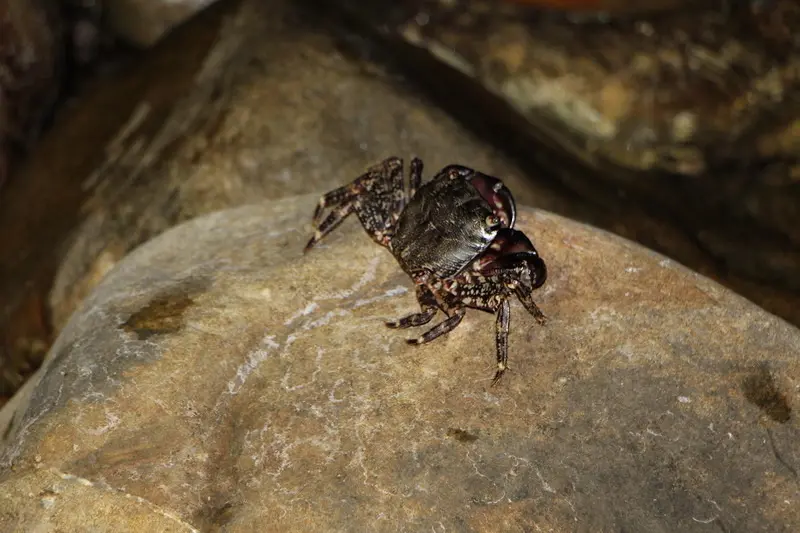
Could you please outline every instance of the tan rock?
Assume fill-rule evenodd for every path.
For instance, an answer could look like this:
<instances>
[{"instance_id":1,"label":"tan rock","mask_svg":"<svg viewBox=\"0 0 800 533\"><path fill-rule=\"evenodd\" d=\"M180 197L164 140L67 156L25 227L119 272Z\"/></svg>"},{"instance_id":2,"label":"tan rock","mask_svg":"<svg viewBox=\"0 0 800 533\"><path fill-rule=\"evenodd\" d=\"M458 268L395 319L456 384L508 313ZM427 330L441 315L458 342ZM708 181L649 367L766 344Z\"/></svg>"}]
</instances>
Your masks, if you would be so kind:
<instances>
[{"instance_id":1,"label":"tan rock","mask_svg":"<svg viewBox=\"0 0 800 533\"><path fill-rule=\"evenodd\" d=\"M551 320L542 328L516 303L512 304L511 369L497 387L488 387L494 360L493 317L473 310L455 331L427 346L409 347L403 340L414 333L387 329L382 321L416 309L410 283L387 251L375 245L351 219L319 248L302 255L316 194L218 212L176 227L134 251L112 271L79 308L54 345L25 411L21 410L2 458L0 497L0 529L33 525L70 529L75 513L96 517L99 530L134 531L142 523L243 532L438 530L479 531L709 531L775 531L800 529L798 422L795 412L800 396L800 331L715 284L658 255L603 232L541 211L521 210L519 226L531 236L551 271L536 300ZM92 484L63 491L67 498L80 489L80 509L55 513L41 502L67 474Z\"/></svg>"},{"instance_id":2,"label":"tan rock","mask_svg":"<svg viewBox=\"0 0 800 533\"><path fill-rule=\"evenodd\" d=\"M5 531L54 531L53 526L57 523L56 531L92 531L96 532L147 531L169 533L198 532L175 515L151 504L142 498L109 487L103 483L94 482L50 468L38 468L25 473L4 484L3 493L0 497L0 505L5 513L0 522Z\"/></svg>"}]
</instances>

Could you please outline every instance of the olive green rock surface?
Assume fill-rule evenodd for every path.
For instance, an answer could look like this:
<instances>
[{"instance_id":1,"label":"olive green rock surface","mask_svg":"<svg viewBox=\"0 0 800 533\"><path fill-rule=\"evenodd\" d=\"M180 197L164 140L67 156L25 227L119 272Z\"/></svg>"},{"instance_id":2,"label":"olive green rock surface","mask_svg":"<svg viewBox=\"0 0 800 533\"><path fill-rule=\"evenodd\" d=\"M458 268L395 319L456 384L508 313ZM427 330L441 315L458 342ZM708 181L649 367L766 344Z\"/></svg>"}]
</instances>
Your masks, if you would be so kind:
<instances>
[{"instance_id":1,"label":"olive green rock surface","mask_svg":"<svg viewBox=\"0 0 800 533\"><path fill-rule=\"evenodd\" d=\"M606 233L542 211L521 210L518 226L531 236L551 271L536 300L551 320L542 328L515 302L512 306L511 371L496 387L489 387L494 363L494 318L474 310L454 332L423 347L404 343L417 332L390 330L382 322L417 309L411 284L386 250L374 245L355 220L349 220L320 246L303 256L316 194L213 213L177 226L133 251L96 287L69 321L51 350L31 397L21 401L0 462L0 531L75 530L76 524L91 524L94 531L522 531L775 532L800 530L800 426L794 411L800 399L800 332L715 284L658 255Z\"/></svg>"}]
</instances>

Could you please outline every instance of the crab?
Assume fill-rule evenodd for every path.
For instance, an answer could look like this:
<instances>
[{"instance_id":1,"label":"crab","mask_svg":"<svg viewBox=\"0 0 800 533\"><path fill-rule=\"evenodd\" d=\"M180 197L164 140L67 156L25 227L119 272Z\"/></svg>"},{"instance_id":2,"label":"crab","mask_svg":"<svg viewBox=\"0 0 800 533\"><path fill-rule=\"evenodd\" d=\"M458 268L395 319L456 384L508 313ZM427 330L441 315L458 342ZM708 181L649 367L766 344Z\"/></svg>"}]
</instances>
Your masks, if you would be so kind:
<instances>
[{"instance_id":1,"label":"crab","mask_svg":"<svg viewBox=\"0 0 800 533\"><path fill-rule=\"evenodd\" d=\"M547 276L546 265L526 235L514 227L516 212L513 196L501 180L464 166L452 164L443 168L428 183L422 184L423 162L418 158L411 159L409 186L406 191L403 159L391 157L373 166L351 183L324 194L316 207L313 217L315 232L304 249L306 253L354 212L372 240L390 251L406 274L413 280L420 311L386 323L390 328L411 328L428 324L440 310L446 315L445 319L417 338L407 340L408 344L424 344L450 332L460 324L468 307L496 314L496 369L491 384L496 384L508 368L508 339L510 327L510 298L515 295L537 322L543 325L547 319L532 298L533 291L543 285Z\"/></svg>"}]
</instances>

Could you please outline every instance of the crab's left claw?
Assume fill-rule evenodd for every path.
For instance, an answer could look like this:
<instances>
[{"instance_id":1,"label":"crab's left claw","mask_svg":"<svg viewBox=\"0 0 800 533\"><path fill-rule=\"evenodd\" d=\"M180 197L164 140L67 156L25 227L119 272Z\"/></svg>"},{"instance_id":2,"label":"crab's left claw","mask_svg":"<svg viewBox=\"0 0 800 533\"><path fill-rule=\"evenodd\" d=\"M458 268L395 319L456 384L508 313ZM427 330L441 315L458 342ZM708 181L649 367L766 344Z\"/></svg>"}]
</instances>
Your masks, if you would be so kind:
<instances>
[{"instance_id":1,"label":"crab's left claw","mask_svg":"<svg viewBox=\"0 0 800 533\"><path fill-rule=\"evenodd\" d=\"M501 221L502 227L511 228L514 226L516 217L515 202L511 192L504 184L501 180L479 172L476 172L468 178L469 182L487 202L491 207L495 214Z\"/></svg>"}]
</instances>

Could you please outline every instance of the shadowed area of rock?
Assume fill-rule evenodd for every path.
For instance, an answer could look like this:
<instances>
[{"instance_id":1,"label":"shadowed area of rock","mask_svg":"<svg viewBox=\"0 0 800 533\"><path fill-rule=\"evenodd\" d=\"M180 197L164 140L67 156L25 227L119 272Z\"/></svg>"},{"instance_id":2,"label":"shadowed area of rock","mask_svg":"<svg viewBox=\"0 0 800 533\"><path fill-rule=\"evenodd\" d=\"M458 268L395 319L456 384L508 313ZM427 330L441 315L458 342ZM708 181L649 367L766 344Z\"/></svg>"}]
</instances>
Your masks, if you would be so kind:
<instances>
[{"instance_id":1,"label":"shadowed area of rock","mask_svg":"<svg viewBox=\"0 0 800 533\"><path fill-rule=\"evenodd\" d=\"M386 250L374 245L352 219L310 254L302 254L316 195L217 212L175 227L134 251L107 276L75 313L52 348L26 409L22 404L2 457L0 530L68 527L71 503L80 496L80 511L92 516L99 531L140 531L143 523L174 530L277 531L394 531L401 525L411 530L500 531L791 531L800 528L798 425L800 331L721 287L627 241L542 211L521 210L518 226L532 237L551 273L536 299L551 321L542 328L516 303L512 304L511 371L496 387L489 387L494 361L494 318L473 310L454 332L428 345L413 348L403 341L415 332L386 329L382 321L416 310L411 284Z\"/></svg>"}]
</instances>

